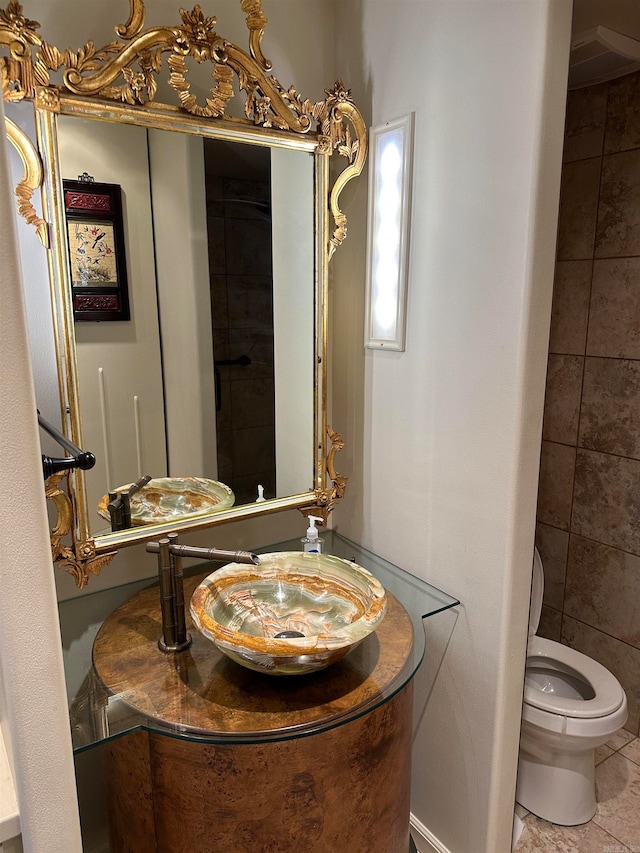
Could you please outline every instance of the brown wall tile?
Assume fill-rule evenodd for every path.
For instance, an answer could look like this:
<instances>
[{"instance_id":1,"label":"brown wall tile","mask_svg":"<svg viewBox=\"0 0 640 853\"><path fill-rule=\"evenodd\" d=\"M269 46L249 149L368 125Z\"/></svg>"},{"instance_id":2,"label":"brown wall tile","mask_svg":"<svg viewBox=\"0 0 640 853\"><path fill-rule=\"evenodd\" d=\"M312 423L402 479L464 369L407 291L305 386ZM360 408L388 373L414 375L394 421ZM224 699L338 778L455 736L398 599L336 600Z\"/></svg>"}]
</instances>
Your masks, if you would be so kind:
<instances>
[{"instance_id":1,"label":"brown wall tile","mask_svg":"<svg viewBox=\"0 0 640 853\"><path fill-rule=\"evenodd\" d=\"M607 84L588 87L569 92L567 106L563 160L568 162L602 155L605 128L605 123L607 107Z\"/></svg>"},{"instance_id":2,"label":"brown wall tile","mask_svg":"<svg viewBox=\"0 0 640 853\"><path fill-rule=\"evenodd\" d=\"M579 536L571 535L570 542L564 608L565 613L601 631L640 649L640 609L637 605L640 600L640 557L635 556Z\"/></svg>"},{"instance_id":3,"label":"brown wall tile","mask_svg":"<svg viewBox=\"0 0 640 853\"><path fill-rule=\"evenodd\" d=\"M640 361L624 359L596 358L586 358L580 425L579 446L593 450L640 459Z\"/></svg>"},{"instance_id":4,"label":"brown wall tile","mask_svg":"<svg viewBox=\"0 0 640 853\"><path fill-rule=\"evenodd\" d=\"M625 726L629 730L637 733L640 725L640 651L624 643L590 627L583 623L565 615L563 620L561 641L598 661L613 673L620 682L626 692L629 710L629 718Z\"/></svg>"},{"instance_id":5,"label":"brown wall tile","mask_svg":"<svg viewBox=\"0 0 640 853\"><path fill-rule=\"evenodd\" d=\"M219 436L221 432L231 431L233 427L231 413L231 383L227 380L221 380L218 385L219 397L216 401L217 405L216 420L216 426L218 434L218 464L220 464L220 440Z\"/></svg>"},{"instance_id":6,"label":"brown wall tile","mask_svg":"<svg viewBox=\"0 0 640 853\"><path fill-rule=\"evenodd\" d=\"M229 326L236 329L243 328L261 329L272 332L273 328L273 287L271 275L228 275L228 306Z\"/></svg>"},{"instance_id":7,"label":"brown wall tile","mask_svg":"<svg viewBox=\"0 0 640 853\"><path fill-rule=\"evenodd\" d=\"M232 434L233 450L232 448L234 477L241 477L270 469L275 455L275 432L273 426L265 426L234 430Z\"/></svg>"},{"instance_id":8,"label":"brown wall tile","mask_svg":"<svg viewBox=\"0 0 640 853\"><path fill-rule=\"evenodd\" d=\"M538 521L566 530L569 529L575 460L575 448L547 441L543 441L540 466L540 475L538 499Z\"/></svg>"},{"instance_id":9,"label":"brown wall tile","mask_svg":"<svg viewBox=\"0 0 640 853\"><path fill-rule=\"evenodd\" d=\"M240 477L234 477L232 483L233 490L236 496L236 504L254 503L258 496L257 486L262 484L264 492L264 498L269 499L276 497L275 467L269 470L258 472Z\"/></svg>"},{"instance_id":10,"label":"brown wall tile","mask_svg":"<svg viewBox=\"0 0 640 853\"><path fill-rule=\"evenodd\" d=\"M211 273L209 277L210 279L210 293L212 312L212 329L226 329L228 325L227 290L227 277L223 274L217 274Z\"/></svg>"},{"instance_id":11,"label":"brown wall tile","mask_svg":"<svg viewBox=\"0 0 640 853\"><path fill-rule=\"evenodd\" d=\"M559 611L563 610L565 579L569 539L568 532L539 522L536 526L536 545L539 551L543 565L544 573L544 596L543 600L545 604Z\"/></svg>"},{"instance_id":12,"label":"brown wall tile","mask_svg":"<svg viewBox=\"0 0 640 853\"><path fill-rule=\"evenodd\" d=\"M208 231L208 249L209 269L211 274L224 274L226 270L225 239L225 225L224 218L220 217L208 217L207 223Z\"/></svg>"},{"instance_id":13,"label":"brown wall tile","mask_svg":"<svg viewBox=\"0 0 640 853\"><path fill-rule=\"evenodd\" d=\"M544 638L560 642L561 638L562 613L549 606L543 605L537 635Z\"/></svg>"},{"instance_id":14,"label":"brown wall tile","mask_svg":"<svg viewBox=\"0 0 640 853\"><path fill-rule=\"evenodd\" d=\"M234 427L255 427L275 424L275 391L273 381L266 379L248 379L244 381L235 380L231 382L231 400L232 420Z\"/></svg>"},{"instance_id":15,"label":"brown wall tile","mask_svg":"<svg viewBox=\"0 0 640 853\"><path fill-rule=\"evenodd\" d=\"M612 81L609 85L607 112L606 132L604 148L605 153L611 153L640 147L640 71Z\"/></svg>"},{"instance_id":16,"label":"brown wall tile","mask_svg":"<svg viewBox=\"0 0 640 853\"><path fill-rule=\"evenodd\" d=\"M271 223L258 220L240 219L225 219L225 236L226 270L229 275L263 275L272 276Z\"/></svg>"},{"instance_id":17,"label":"brown wall tile","mask_svg":"<svg viewBox=\"0 0 640 853\"><path fill-rule=\"evenodd\" d=\"M596 356L640 359L640 258L598 260L594 261L587 343L587 354Z\"/></svg>"},{"instance_id":18,"label":"brown wall tile","mask_svg":"<svg viewBox=\"0 0 640 853\"><path fill-rule=\"evenodd\" d=\"M575 445L577 438L584 358L580 356L550 354L548 364L543 427L543 438L550 441Z\"/></svg>"},{"instance_id":19,"label":"brown wall tile","mask_svg":"<svg viewBox=\"0 0 640 853\"><path fill-rule=\"evenodd\" d=\"M590 260L559 261L556 266L553 296L549 352L559 354L572 354L583 355L585 351L589 313L592 267L594 263Z\"/></svg>"},{"instance_id":20,"label":"brown wall tile","mask_svg":"<svg viewBox=\"0 0 640 853\"><path fill-rule=\"evenodd\" d=\"M557 255L558 260L584 259L593 257L594 238L596 223L601 162L601 157L566 164L562 172Z\"/></svg>"},{"instance_id":21,"label":"brown wall tile","mask_svg":"<svg viewBox=\"0 0 640 853\"><path fill-rule=\"evenodd\" d=\"M608 155L603 158L595 246L595 257L616 257L640 254L640 148L616 154ZM591 192L591 185L580 194L576 187L571 184L572 198L579 199ZM571 202L577 206L579 201Z\"/></svg>"},{"instance_id":22,"label":"brown wall tile","mask_svg":"<svg viewBox=\"0 0 640 853\"><path fill-rule=\"evenodd\" d=\"M251 364L247 366L229 366L229 378L233 380L246 380L249 375L252 379L262 378L273 381L274 350L273 335L270 331L259 329L231 329L229 333L229 359L237 359L246 354L251 360Z\"/></svg>"},{"instance_id":23,"label":"brown wall tile","mask_svg":"<svg viewBox=\"0 0 640 853\"><path fill-rule=\"evenodd\" d=\"M640 461L579 449L575 467L575 483L571 524L571 531L606 544L640 555Z\"/></svg>"},{"instance_id":24,"label":"brown wall tile","mask_svg":"<svg viewBox=\"0 0 640 853\"><path fill-rule=\"evenodd\" d=\"M640 76L639 72L610 82L568 93L557 258L550 335L548 380L541 464L536 537L545 567L545 598L539 634L574 646L613 671L627 690L631 715L627 727L637 733L640 723L640 617L634 614L640 597ZM577 364L582 362L585 355L577 434L574 427Z\"/></svg>"}]
</instances>

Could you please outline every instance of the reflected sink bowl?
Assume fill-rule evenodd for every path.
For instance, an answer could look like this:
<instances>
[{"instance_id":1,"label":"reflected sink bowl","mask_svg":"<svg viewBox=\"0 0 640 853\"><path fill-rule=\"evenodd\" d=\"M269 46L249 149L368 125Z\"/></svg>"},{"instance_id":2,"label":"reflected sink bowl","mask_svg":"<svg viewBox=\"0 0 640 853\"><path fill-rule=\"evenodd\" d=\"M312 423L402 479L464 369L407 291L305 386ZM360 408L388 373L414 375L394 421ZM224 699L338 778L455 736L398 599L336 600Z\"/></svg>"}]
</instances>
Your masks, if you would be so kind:
<instances>
[{"instance_id":1,"label":"reflected sink bowl","mask_svg":"<svg viewBox=\"0 0 640 853\"><path fill-rule=\"evenodd\" d=\"M235 498L233 491L225 484L215 480L193 477L152 478L147 484L132 496L130 504L132 525L136 526L167 521L173 521L227 509L234 504ZM109 498L106 494L99 502L98 513L109 521L110 517L108 509ZM132 484L117 488L118 493L127 491Z\"/></svg>"},{"instance_id":2,"label":"reflected sink bowl","mask_svg":"<svg viewBox=\"0 0 640 853\"><path fill-rule=\"evenodd\" d=\"M315 672L340 660L379 625L386 611L386 595L383 587L368 571L354 563L332 556L300 552L278 552L259 556L262 564L258 567L231 563L209 575L194 591L191 601L191 614L198 629L231 659L248 668L271 675L288 675Z\"/></svg>"}]
</instances>

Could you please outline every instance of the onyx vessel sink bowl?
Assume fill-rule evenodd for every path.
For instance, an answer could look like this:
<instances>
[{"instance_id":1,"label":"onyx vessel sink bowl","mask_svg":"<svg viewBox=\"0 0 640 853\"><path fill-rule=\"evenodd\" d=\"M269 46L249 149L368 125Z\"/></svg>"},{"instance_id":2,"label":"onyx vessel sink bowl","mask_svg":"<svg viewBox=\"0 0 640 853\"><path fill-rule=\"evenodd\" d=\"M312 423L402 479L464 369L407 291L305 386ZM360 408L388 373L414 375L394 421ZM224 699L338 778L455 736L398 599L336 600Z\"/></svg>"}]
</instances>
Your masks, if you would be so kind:
<instances>
[{"instance_id":1,"label":"onyx vessel sink bowl","mask_svg":"<svg viewBox=\"0 0 640 853\"><path fill-rule=\"evenodd\" d=\"M131 497L131 522L135 526L167 521L174 521L189 517L221 511L233 506L235 499L234 492L225 484L214 480L194 477L176 478L153 478ZM98 513L109 521L110 516L108 510L109 495L105 495L99 502ZM117 488L118 493L127 491L132 484Z\"/></svg>"},{"instance_id":2,"label":"onyx vessel sink bowl","mask_svg":"<svg viewBox=\"0 0 640 853\"><path fill-rule=\"evenodd\" d=\"M196 627L228 657L245 667L272 675L291 675L318 671L340 660L379 625L386 611L386 595L383 587L368 571L354 563L333 556L300 552L278 552L259 556L262 564L258 567L232 563L210 574L193 592L190 609Z\"/></svg>"}]
</instances>

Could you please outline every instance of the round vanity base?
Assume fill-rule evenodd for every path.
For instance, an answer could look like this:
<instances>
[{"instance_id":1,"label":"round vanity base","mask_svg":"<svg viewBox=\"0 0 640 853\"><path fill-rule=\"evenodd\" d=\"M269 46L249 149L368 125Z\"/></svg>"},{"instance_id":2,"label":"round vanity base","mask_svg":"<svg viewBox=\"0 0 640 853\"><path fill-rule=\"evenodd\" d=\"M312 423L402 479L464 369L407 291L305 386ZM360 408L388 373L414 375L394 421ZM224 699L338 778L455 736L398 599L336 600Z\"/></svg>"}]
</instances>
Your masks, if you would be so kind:
<instances>
[{"instance_id":1,"label":"round vanity base","mask_svg":"<svg viewBox=\"0 0 640 853\"><path fill-rule=\"evenodd\" d=\"M157 648L161 629L158 587L142 590L118 607L102 625L93 646L94 673L103 687L110 717L132 715L129 733L105 743L112 853L404 853L409 850L409 798L412 723L413 627L407 612L389 591L387 613L379 626L342 660L315 674L275 677L256 673L229 660L186 619L194 644L176 655L166 655ZM187 601L201 578L193 576L184 583Z\"/></svg>"},{"instance_id":2,"label":"round vanity base","mask_svg":"<svg viewBox=\"0 0 640 853\"><path fill-rule=\"evenodd\" d=\"M412 681L393 698L350 723L307 737L261 744L206 744L139 730L107 744L108 802L113 853L290 853L396 853L409 850L409 806L411 750Z\"/></svg>"}]
</instances>

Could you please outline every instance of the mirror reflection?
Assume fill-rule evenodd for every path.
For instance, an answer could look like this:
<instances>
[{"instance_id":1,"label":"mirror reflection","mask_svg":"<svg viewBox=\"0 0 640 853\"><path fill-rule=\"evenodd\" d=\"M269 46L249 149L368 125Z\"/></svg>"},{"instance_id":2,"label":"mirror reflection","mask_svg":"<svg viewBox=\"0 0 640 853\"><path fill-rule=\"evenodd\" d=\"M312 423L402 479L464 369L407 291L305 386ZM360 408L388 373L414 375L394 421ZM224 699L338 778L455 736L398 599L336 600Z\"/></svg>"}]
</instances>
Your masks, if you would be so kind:
<instances>
[{"instance_id":1,"label":"mirror reflection","mask_svg":"<svg viewBox=\"0 0 640 853\"><path fill-rule=\"evenodd\" d=\"M58 146L62 179L75 181L86 172L96 182L120 187L130 319L75 320L79 392L85 445L95 449L99 464L86 476L91 532L105 532L105 496L143 477L220 481L233 492L235 505L308 491L313 482L314 418L314 161L309 152L244 143L71 116L58 116ZM150 483L131 498L137 520L146 517L136 509L148 500Z\"/></svg>"}]
</instances>

